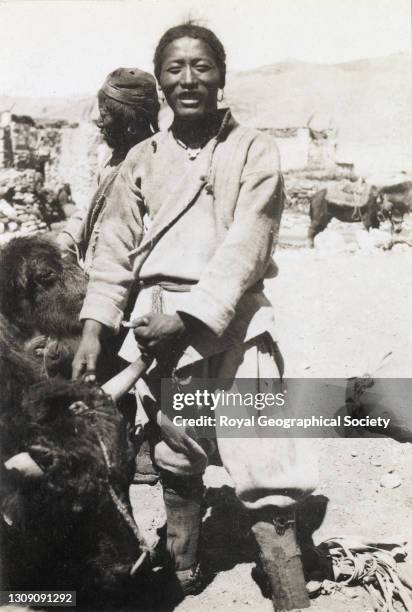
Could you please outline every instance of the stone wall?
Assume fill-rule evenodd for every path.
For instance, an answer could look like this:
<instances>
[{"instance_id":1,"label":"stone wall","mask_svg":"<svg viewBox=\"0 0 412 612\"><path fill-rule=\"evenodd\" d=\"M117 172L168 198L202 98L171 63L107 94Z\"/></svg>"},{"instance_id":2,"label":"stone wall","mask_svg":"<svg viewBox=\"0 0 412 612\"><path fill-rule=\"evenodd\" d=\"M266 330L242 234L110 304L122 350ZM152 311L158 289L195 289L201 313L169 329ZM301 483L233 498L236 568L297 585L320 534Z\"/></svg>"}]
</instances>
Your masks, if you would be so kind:
<instances>
[{"instance_id":1,"label":"stone wall","mask_svg":"<svg viewBox=\"0 0 412 612\"><path fill-rule=\"evenodd\" d=\"M78 124L69 124L65 121L43 122L36 122L29 116L16 116L6 112L0 116L0 169L13 168L20 171L31 169L40 172L44 178L44 182L49 188L56 189L64 183L70 183L75 203L86 205L95 187L98 162L98 153L101 142L101 135L93 122L82 122Z\"/></svg>"},{"instance_id":2,"label":"stone wall","mask_svg":"<svg viewBox=\"0 0 412 612\"><path fill-rule=\"evenodd\" d=\"M3 113L0 123L0 167L7 168L13 167L18 170L32 169L39 170L45 177L46 165L51 166L57 163L60 153L60 125L37 125L31 117L25 116L15 116L8 113Z\"/></svg>"},{"instance_id":3,"label":"stone wall","mask_svg":"<svg viewBox=\"0 0 412 612\"><path fill-rule=\"evenodd\" d=\"M99 152L102 141L100 133L94 123L90 122L80 122L76 128L64 127L61 131L60 156L57 164L53 169L54 174L65 182L70 183L74 201L79 205L83 207L87 206L93 193L96 189L96 185L99 162Z\"/></svg>"}]
</instances>

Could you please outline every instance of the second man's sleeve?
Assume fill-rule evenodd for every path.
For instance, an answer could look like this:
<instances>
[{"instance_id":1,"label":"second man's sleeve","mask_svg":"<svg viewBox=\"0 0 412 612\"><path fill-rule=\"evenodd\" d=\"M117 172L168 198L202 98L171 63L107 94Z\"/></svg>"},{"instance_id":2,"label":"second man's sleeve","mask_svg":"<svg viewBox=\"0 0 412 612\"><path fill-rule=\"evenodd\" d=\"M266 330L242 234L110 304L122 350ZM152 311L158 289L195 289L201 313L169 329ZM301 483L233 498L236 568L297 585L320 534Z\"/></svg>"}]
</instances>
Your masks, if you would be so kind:
<instances>
[{"instance_id":1,"label":"second man's sleeve","mask_svg":"<svg viewBox=\"0 0 412 612\"><path fill-rule=\"evenodd\" d=\"M114 331L119 329L131 287L134 280L132 251L139 245L143 234L143 202L140 190L140 181L137 162L134 156L129 154L122 167L110 193L103 215L98 242L92 267L89 273L89 282L86 296L80 315L80 319L94 319Z\"/></svg>"}]
</instances>

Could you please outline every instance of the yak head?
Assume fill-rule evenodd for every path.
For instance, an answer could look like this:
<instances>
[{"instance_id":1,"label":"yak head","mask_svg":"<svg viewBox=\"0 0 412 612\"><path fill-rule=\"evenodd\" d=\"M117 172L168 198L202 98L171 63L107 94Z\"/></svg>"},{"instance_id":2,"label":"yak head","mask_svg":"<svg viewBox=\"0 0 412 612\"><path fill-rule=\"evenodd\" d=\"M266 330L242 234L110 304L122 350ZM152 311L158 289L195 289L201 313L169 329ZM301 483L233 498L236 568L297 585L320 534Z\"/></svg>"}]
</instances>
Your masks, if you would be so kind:
<instances>
[{"instance_id":1,"label":"yak head","mask_svg":"<svg viewBox=\"0 0 412 612\"><path fill-rule=\"evenodd\" d=\"M8 578L14 588L63 589L75 584L79 595L84 598L102 595L106 597L121 597L125 589L132 588L132 568L142 552L132 527L133 519L128 491L134 471L134 453L123 419L111 399L98 388L82 383L57 380L45 380L31 386L24 397L21 407L21 420L25 422L15 449L2 464L2 493L0 507L6 554L10 549L10 570Z\"/></svg>"},{"instance_id":2,"label":"yak head","mask_svg":"<svg viewBox=\"0 0 412 612\"><path fill-rule=\"evenodd\" d=\"M38 236L14 238L0 250L0 313L19 329L22 338L27 339L39 333L57 338L82 333L78 317L86 290L86 281L82 270L71 262L63 258L59 248L48 239Z\"/></svg>"},{"instance_id":3,"label":"yak head","mask_svg":"<svg viewBox=\"0 0 412 612\"><path fill-rule=\"evenodd\" d=\"M379 192L377 198L377 200L383 220L389 220L392 233L401 233L403 226L404 216L409 210L407 205L402 202L394 202L389 199L387 194Z\"/></svg>"}]
</instances>

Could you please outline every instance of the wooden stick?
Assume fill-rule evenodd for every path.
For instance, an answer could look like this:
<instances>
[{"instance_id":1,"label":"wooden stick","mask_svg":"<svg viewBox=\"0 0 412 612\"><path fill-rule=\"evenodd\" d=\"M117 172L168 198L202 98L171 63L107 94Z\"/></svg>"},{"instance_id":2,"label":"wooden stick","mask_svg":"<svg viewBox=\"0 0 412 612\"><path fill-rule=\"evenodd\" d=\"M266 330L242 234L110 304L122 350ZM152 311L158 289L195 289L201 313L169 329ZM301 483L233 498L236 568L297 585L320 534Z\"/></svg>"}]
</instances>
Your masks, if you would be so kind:
<instances>
[{"instance_id":1,"label":"wooden stick","mask_svg":"<svg viewBox=\"0 0 412 612\"><path fill-rule=\"evenodd\" d=\"M196 441L186 433L185 428L176 427L168 416L157 408L154 413L148 414L157 422L161 429L163 438L175 452L183 453L190 456L201 457L205 455L203 450ZM140 357L121 372L108 381L102 386L102 390L113 398L114 401L119 400L124 394L128 392L137 381L145 372L153 361L144 360Z\"/></svg>"},{"instance_id":2,"label":"wooden stick","mask_svg":"<svg viewBox=\"0 0 412 612\"><path fill-rule=\"evenodd\" d=\"M114 401L117 401L130 390L137 381L145 372L152 362L139 357L136 361L132 363L122 371L102 385L102 390L113 398Z\"/></svg>"}]
</instances>

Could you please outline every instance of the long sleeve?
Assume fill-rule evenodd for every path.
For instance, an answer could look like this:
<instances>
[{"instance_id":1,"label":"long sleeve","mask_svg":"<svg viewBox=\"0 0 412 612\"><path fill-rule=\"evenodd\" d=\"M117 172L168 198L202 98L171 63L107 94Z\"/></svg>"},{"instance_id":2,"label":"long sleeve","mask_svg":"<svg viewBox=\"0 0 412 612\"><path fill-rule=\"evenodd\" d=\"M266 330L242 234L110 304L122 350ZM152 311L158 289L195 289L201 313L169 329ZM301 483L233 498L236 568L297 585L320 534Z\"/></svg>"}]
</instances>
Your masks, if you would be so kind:
<instances>
[{"instance_id":1,"label":"long sleeve","mask_svg":"<svg viewBox=\"0 0 412 612\"><path fill-rule=\"evenodd\" d=\"M233 221L222 244L218 248L203 272L198 282L193 288L185 306L180 310L199 319L218 335L223 333L235 314L236 307L244 293L265 275L279 227L283 204L283 183L281 175L278 150L274 139L265 135L258 135L251 144L241 178L241 184Z\"/></svg>"},{"instance_id":2,"label":"long sleeve","mask_svg":"<svg viewBox=\"0 0 412 612\"><path fill-rule=\"evenodd\" d=\"M65 236L64 240L67 243L66 237L70 237L73 243L80 247L82 247L85 235L85 228L88 216L93 208L95 196L94 196L87 206L83 206L77 205L74 211L61 231L60 234ZM97 174L96 193L98 193L100 186L104 179L104 176L110 169L108 165L111 158L111 154L106 157Z\"/></svg>"},{"instance_id":3,"label":"long sleeve","mask_svg":"<svg viewBox=\"0 0 412 612\"><path fill-rule=\"evenodd\" d=\"M80 316L81 319L93 319L114 330L119 328L131 286L134 279L133 268L133 257L129 254L139 245L143 233L142 210L142 198L138 184L137 165L132 155L124 162L111 190L103 215L98 243L92 267L89 274L89 281L87 293Z\"/></svg>"},{"instance_id":4,"label":"long sleeve","mask_svg":"<svg viewBox=\"0 0 412 612\"><path fill-rule=\"evenodd\" d=\"M84 225L84 221L88 211L84 207L76 206L75 210L68 220L64 227L60 233L62 234L66 234L72 239L73 243L78 244L81 242L83 234Z\"/></svg>"}]
</instances>

